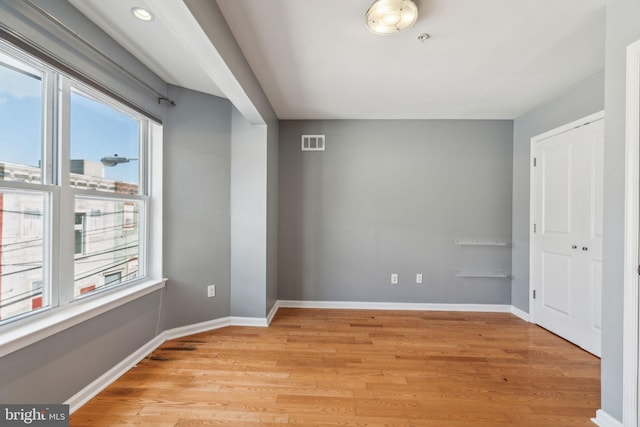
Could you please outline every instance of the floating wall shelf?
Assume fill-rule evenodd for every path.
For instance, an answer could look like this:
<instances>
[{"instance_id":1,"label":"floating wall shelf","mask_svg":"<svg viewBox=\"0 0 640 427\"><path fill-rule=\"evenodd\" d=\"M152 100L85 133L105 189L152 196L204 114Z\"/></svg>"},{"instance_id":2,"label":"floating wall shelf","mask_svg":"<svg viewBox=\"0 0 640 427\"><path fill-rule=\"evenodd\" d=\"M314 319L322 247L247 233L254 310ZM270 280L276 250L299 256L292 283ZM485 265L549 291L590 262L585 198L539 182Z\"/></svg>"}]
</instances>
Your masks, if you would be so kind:
<instances>
[{"instance_id":1,"label":"floating wall shelf","mask_svg":"<svg viewBox=\"0 0 640 427\"><path fill-rule=\"evenodd\" d=\"M458 239L453 242L459 246L500 246L504 247L510 245L510 243L502 240L484 239Z\"/></svg>"},{"instance_id":2,"label":"floating wall shelf","mask_svg":"<svg viewBox=\"0 0 640 427\"><path fill-rule=\"evenodd\" d=\"M460 270L455 273L455 277L474 278L509 278L509 274L508 274L501 270Z\"/></svg>"}]
</instances>

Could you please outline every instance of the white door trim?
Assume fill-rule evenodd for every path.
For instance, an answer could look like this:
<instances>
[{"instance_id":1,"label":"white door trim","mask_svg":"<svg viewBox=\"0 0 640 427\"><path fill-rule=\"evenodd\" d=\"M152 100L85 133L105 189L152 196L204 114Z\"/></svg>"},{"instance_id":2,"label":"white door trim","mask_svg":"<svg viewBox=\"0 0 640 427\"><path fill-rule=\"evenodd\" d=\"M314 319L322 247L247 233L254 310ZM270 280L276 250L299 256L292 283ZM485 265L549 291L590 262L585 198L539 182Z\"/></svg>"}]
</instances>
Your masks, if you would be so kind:
<instances>
[{"instance_id":1,"label":"white door trim","mask_svg":"<svg viewBox=\"0 0 640 427\"><path fill-rule=\"evenodd\" d=\"M535 170L534 166L535 148L537 142L558 135L576 128L598 120L604 119L605 115L604 110L599 112L589 115L531 138L530 147L530 211L529 216L530 220L529 231L529 321L535 324L535 310L533 294L534 286L534 262L535 250L534 239L535 235L534 231L535 217L535 187L534 176Z\"/></svg>"},{"instance_id":2,"label":"white door trim","mask_svg":"<svg viewBox=\"0 0 640 427\"><path fill-rule=\"evenodd\" d=\"M627 47L626 108L625 176L624 269L624 303L623 356L623 426L628 427L638 427L638 326L639 318L638 295L639 277L637 271L639 256L638 250L639 224L640 219L638 205L640 201L639 193L640 187L638 180L640 176L639 160L640 154L639 144L640 135L640 40Z\"/></svg>"}]
</instances>

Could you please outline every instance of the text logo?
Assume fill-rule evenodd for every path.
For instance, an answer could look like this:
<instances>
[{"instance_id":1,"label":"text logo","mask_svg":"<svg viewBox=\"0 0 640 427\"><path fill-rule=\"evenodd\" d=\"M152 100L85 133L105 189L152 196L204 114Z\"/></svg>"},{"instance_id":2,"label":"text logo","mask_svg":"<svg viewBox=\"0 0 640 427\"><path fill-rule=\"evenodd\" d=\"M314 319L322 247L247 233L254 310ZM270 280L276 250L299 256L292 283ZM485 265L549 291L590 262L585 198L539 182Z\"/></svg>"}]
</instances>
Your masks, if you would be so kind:
<instances>
[{"instance_id":1,"label":"text logo","mask_svg":"<svg viewBox=\"0 0 640 427\"><path fill-rule=\"evenodd\" d=\"M50 427L69 427L69 405L61 404L40 405L20 404L13 404L9 405L0 405L0 426L27 426Z\"/></svg>"}]
</instances>

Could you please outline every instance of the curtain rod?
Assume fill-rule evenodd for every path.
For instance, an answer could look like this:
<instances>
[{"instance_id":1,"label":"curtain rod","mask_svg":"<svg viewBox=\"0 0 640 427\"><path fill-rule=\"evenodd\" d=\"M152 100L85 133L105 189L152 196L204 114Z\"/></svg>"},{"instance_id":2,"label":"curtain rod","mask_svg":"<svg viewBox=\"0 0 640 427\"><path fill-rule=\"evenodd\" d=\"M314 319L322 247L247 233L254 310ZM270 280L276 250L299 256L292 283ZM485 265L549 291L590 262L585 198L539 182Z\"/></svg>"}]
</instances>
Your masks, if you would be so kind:
<instances>
[{"instance_id":1,"label":"curtain rod","mask_svg":"<svg viewBox=\"0 0 640 427\"><path fill-rule=\"evenodd\" d=\"M23 0L23 2L63 30L74 38L99 55L99 56L113 65L123 72L136 82L155 94L158 98L158 103L165 102L172 106L176 105L174 101L158 91L122 66L105 54L98 48L80 35L46 10L36 4L31 0ZM55 60L61 61L61 58L54 55ZM88 77L86 77L99 85L100 83Z\"/></svg>"},{"instance_id":2,"label":"curtain rod","mask_svg":"<svg viewBox=\"0 0 640 427\"><path fill-rule=\"evenodd\" d=\"M85 74L63 59L58 57L53 53L31 41L7 26L0 21L0 41L5 41L22 50L47 63L47 65L54 68L70 77L72 77L100 91L141 114L158 123L161 124L162 120L144 108L132 102L115 91L103 85L95 79L89 77Z\"/></svg>"}]
</instances>

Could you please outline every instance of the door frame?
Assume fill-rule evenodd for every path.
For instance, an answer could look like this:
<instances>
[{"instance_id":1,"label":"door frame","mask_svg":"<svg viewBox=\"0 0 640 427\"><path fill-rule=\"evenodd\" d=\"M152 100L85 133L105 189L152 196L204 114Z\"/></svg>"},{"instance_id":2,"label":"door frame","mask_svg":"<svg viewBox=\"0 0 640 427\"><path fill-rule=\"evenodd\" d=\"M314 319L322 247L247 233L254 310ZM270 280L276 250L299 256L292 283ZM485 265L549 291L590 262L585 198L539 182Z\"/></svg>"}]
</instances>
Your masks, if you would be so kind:
<instances>
[{"instance_id":1,"label":"door frame","mask_svg":"<svg viewBox=\"0 0 640 427\"><path fill-rule=\"evenodd\" d=\"M530 139L530 160L529 164L530 170L530 198L529 202L530 206L529 219L529 321L535 324L535 308L533 295L535 274L534 270L535 246L534 241L535 237L534 228L535 220L534 216L535 212L535 170L534 163L536 144L541 141L595 121L604 119L605 115L604 110L597 112L535 136Z\"/></svg>"},{"instance_id":2,"label":"door frame","mask_svg":"<svg viewBox=\"0 0 640 427\"><path fill-rule=\"evenodd\" d=\"M639 296L638 292L639 276L637 271L639 260L639 234L640 172L640 54L640 39L627 47L625 143L625 208L624 231L624 297L623 340L623 426L634 427L638 425L638 372L639 356L638 348Z\"/></svg>"}]
</instances>

